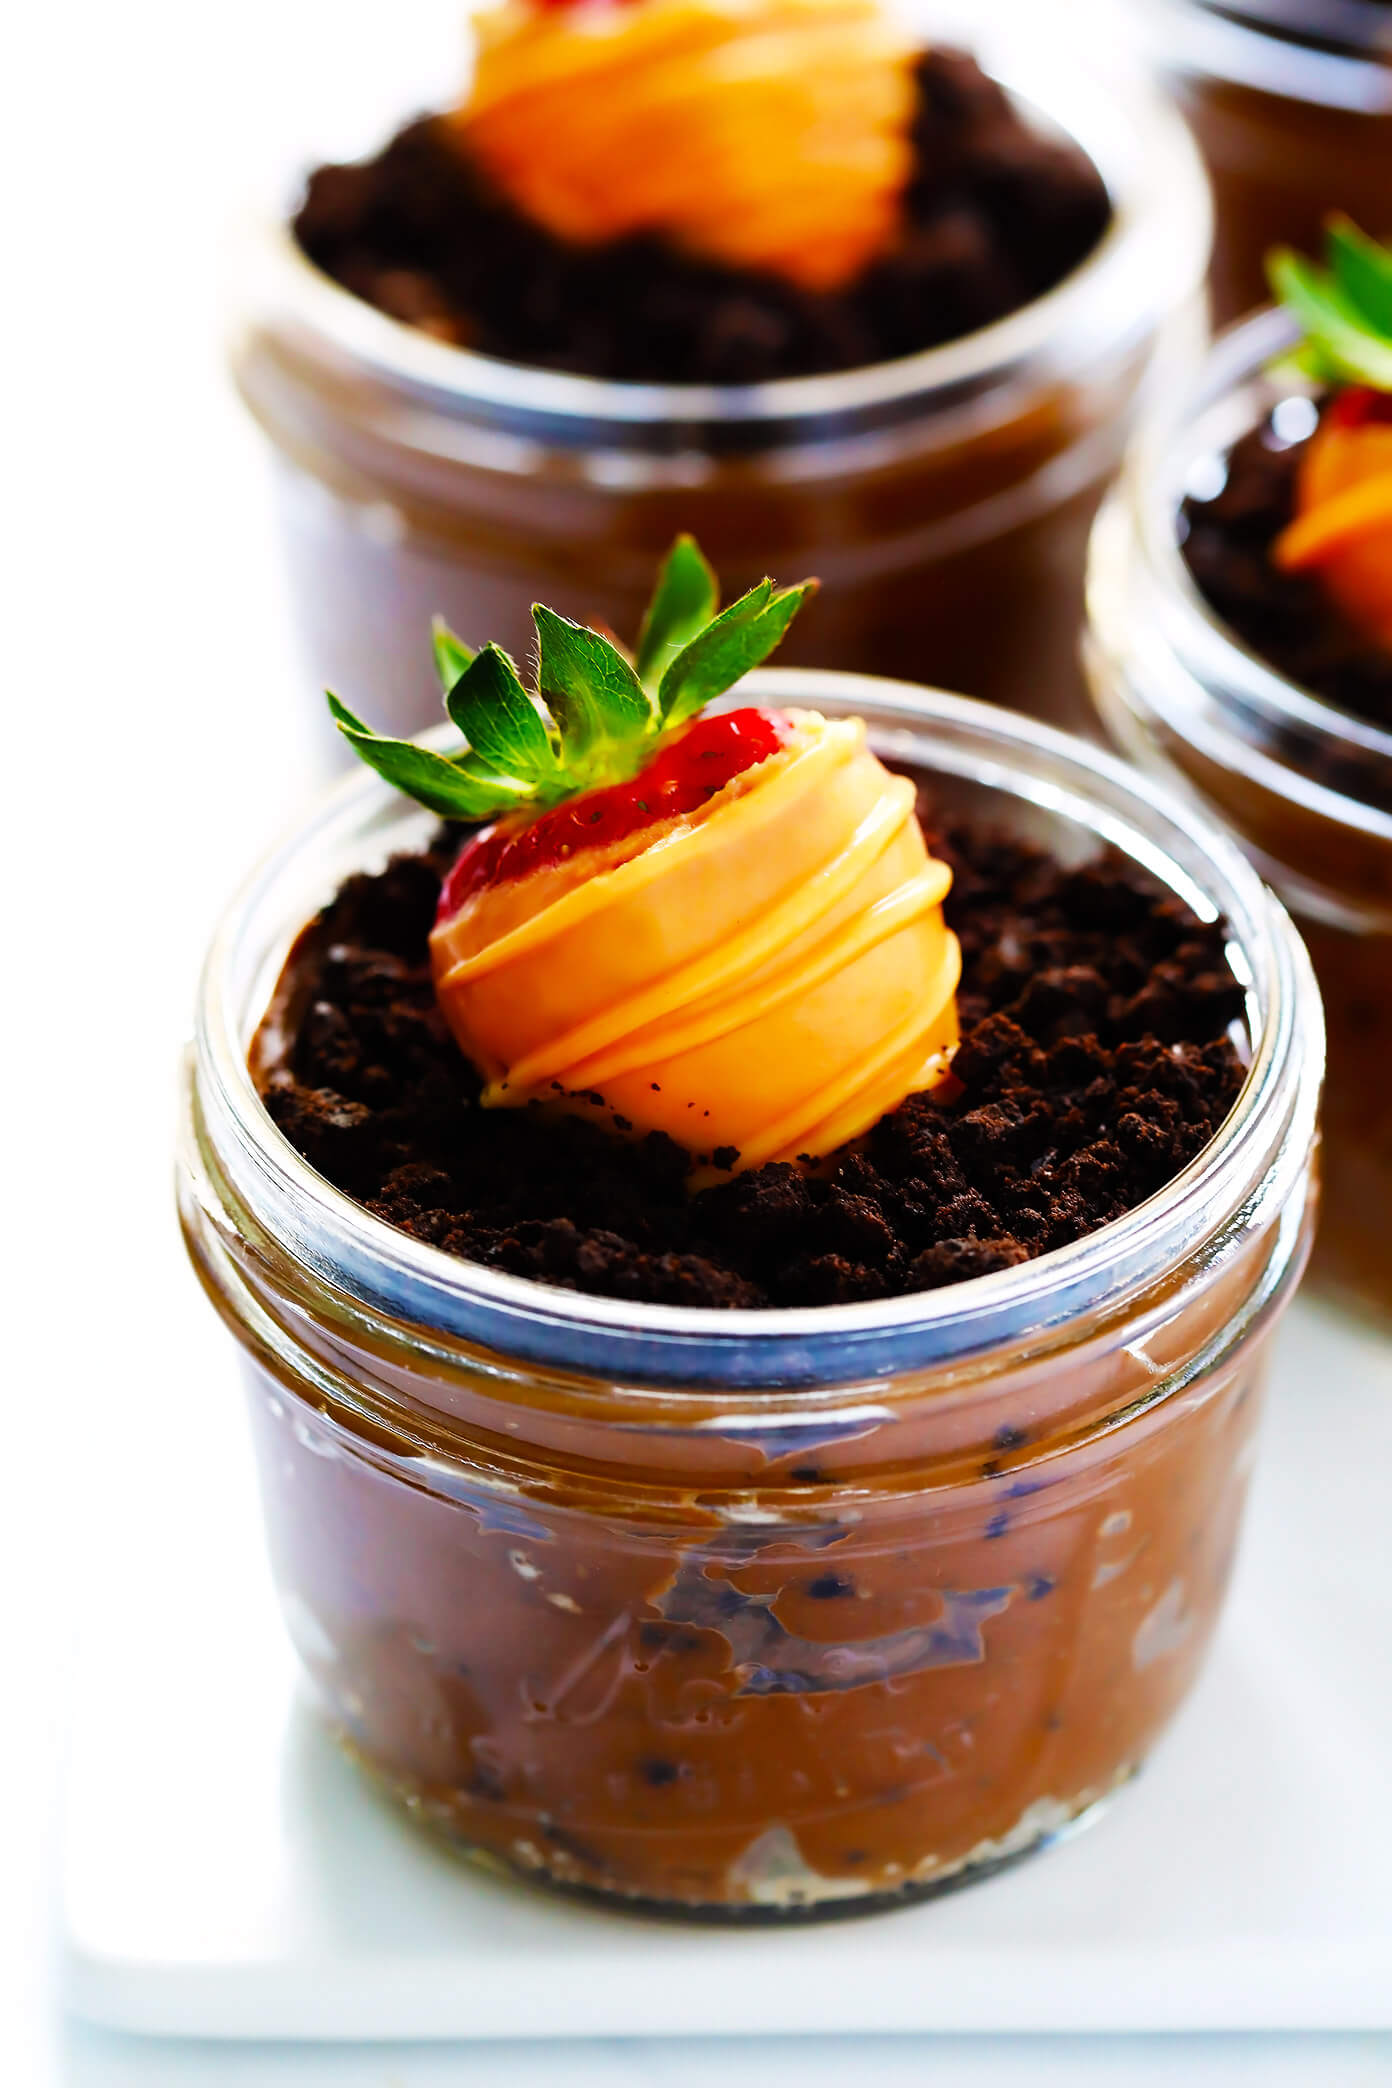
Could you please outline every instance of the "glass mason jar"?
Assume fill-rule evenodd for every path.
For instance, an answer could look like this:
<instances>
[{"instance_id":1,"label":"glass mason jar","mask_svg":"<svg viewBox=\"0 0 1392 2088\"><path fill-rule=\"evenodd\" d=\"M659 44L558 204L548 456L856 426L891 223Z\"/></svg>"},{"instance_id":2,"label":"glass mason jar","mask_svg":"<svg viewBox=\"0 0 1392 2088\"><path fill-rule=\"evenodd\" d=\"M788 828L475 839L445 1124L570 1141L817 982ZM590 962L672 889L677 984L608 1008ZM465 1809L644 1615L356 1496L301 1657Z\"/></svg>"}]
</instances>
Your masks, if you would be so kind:
<instances>
[{"instance_id":1,"label":"glass mason jar","mask_svg":"<svg viewBox=\"0 0 1392 2088\"><path fill-rule=\"evenodd\" d=\"M416 1819L463 1851L552 1883L668 1910L757 1919L895 1900L985 1871L1057 1834L1131 1775L1191 1685L1220 1608L1241 1512L1267 1344L1304 1261L1322 1047L1320 1007L1299 938L1236 848L1104 753L965 699L836 674L783 670L750 677L752 697L866 716L879 751L940 781L950 803L1083 857L1104 841L1129 852L1230 932L1233 964L1249 990L1250 1072L1236 1107L1212 1143L1163 1193L1074 1247L955 1288L871 1304L759 1312L646 1307L552 1288L456 1260L391 1228L326 1184L275 1130L248 1075L247 1049L292 938L349 868L375 865L426 828L371 776L344 785L236 901L213 944L199 1001L179 1179L183 1222L197 1272L241 1346L271 1551L287 1623L327 1719Z\"/></svg>"},{"instance_id":2,"label":"glass mason jar","mask_svg":"<svg viewBox=\"0 0 1392 2088\"><path fill-rule=\"evenodd\" d=\"M1135 413L1160 376L1183 379L1202 353L1211 213L1201 166L1183 126L1139 74L1103 67L999 3L972 35L983 62L1050 128L1071 134L1101 169L1115 203L1115 222L1092 257L1052 293L965 340L879 366L752 387L659 386L600 381L505 363L429 339L352 297L315 269L295 246L282 208L248 233L230 353L237 385L271 443L287 566L313 689L328 684L380 726L415 731L440 715L425 633L437 611L473 643L491 636L521 656L530 648L533 600L633 635L658 561L680 529L694 531L732 594L769 572L787 581L815 572L825 587L786 645L789 659L914 676L1081 722L1087 710L1075 653L1087 528Z\"/></svg>"},{"instance_id":3,"label":"glass mason jar","mask_svg":"<svg viewBox=\"0 0 1392 2088\"><path fill-rule=\"evenodd\" d=\"M1285 241L1312 253L1322 245L1322 222L1330 210L1343 209L1375 236L1392 232L1392 13L1382 0L1155 0L1146 0L1155 53L1198 139L1214 185L1217 225L1212 283L1216 321L1221 325L1267 300L1264 256L1272 245Z\"/></svg>"},{"instance_id":4,"label":"glass mason jar","mask_svg":"<svg viewBox=\"0 0 1392 2088\"><path fill-rule=\"evenodd\" d=\"M1233 830L1297 916L1322 987L1329 1038L1329 1080L1324 1104L1323 1200L1315 1267L1324 1280L1381 1315L1392 1317L1392 1231L1383 1218L1392 1200L1392 1105L1385 1077L1392 1056L1392 734L1319 701L1247 651L1208 608L1184 564L1176 531L1177 510L1195 473L1209 482L1227 451L1295 388L1266 374L1266 365L1294 340L1293 321L1271 309L1233 330L1216 346L1196 394L1154 423L1136 444L1096 526L1089 584L1089 661L1097 705L1113 737L1137 760L1187 784Z\"/></svg>"}]
</instances>

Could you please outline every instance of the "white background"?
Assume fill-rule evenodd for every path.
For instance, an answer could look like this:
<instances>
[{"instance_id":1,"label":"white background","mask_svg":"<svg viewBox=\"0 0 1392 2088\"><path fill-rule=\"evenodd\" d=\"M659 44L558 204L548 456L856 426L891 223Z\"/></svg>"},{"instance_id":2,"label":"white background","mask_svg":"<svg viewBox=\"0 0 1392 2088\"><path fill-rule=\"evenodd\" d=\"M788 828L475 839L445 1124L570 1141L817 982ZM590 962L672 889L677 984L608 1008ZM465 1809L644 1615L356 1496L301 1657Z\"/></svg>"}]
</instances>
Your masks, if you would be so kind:
<instances>
[{"instance_id":1,"label":"white background","mask_svg":"<svg viewBox=\"0 0 1392 2088\"><path fill-rule=\"evenodd\" d=\"M457 33L452 9L428 0L243 0L227 9L200 0L13 0L0 15L0 151L3 156L0 503L3 533L0 819L4 900L0 1200L7 1321L0 1451L0 1643L0 2080L17 2088L184 2083L411 2084L694 2083L733 2066L722 2050L634 2045L426 2055L155 2052L77 2035L61 2045L51 2016L46 1947L48 1852L71 1622L106 1543L119 1540L121 1502L103 1484L110 1446L140 1430L143 1357L157 1338L160 1290L150 1273L170 1252L170 1150L175 1070L202 943L228 890L310 787L319 724L295 670L269 530L259 445L223 382L218 345L222 228L245 195L313 149L356 145L379 114L408 107L449 83ZM1060 2045L1025 2051L961 2043L764 2048L753 2063L769 2088L836 2076L887 2082L1188 2083L1359 2084L1392 2077L1388 2045L1368 2040ZM217 1482L185 1467L168 1428L147 1449L179 1488ZM112 1720L139 1721L139 1702L112 1702Z\"/></svg>"},{"instance_id":2,"label":"white background","mask_svg":"<svg viewBox=\"0 0 1392 2088\"><path fill-rule=\"evenodd\" d=\"M305 746L310 706L292 674L257 441L222 379L219 342L223 227L250 188L293 162L305 108L353 110L368 93L391 91L361 60L397 9L312 0L130 0L12 3L0 9L0 153L3 157L0 492L3 658L0 846L3 850L3 1065L0 1197L8 1336L0 1443L4 1674L0 1691L0 2080L25 2088L55 2079L44 2015L42 1880L74 1598L100 1563L90 1539L104 1510L104 1447L140 1427L142 1348L150 1339L148 1269L169 1248L173 1082L202 944L226 894L313 783ZM151 1442L174 1484L208 1483L180 1468L177 1441ZM139 1718L138 1704L118 1704L112 1718Z\"/></svg>"}]
</instances>

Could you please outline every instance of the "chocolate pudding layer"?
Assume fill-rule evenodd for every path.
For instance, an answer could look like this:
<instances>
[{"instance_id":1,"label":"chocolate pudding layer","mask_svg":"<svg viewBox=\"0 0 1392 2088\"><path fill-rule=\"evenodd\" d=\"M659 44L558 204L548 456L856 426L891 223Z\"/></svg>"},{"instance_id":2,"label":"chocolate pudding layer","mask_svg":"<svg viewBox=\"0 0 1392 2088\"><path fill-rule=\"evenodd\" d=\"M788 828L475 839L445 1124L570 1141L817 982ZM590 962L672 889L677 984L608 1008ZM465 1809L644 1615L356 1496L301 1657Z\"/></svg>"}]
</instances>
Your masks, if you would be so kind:
<instances>
[{"instance_id":1,"label":"chocolate pudding layer","mask_svg":"<svg viewBox=\"0 0 1392 2088\"><path fill-rule=\"evenodd\" d=\"M651 237L583 247L567 244L530 222L489 184L442 122L427 117L409 125L369 162L321 167L311 176L293 230L311 261L355 295L438 338L513 362L608 379L741 385L876 364L967 335L1022 307L1061 282L1096 248L1112 217L1106 187L1092 162L1072 143L1034 131L1000 87L966 53L935 49L918 63L913 173L903 200L900 233L892 247L841 291L812 293L770 274L702 263Z\"/></svg>"},{"instance_id":2,"label":"chocolate pudding layer","mask_svg":"<svg viewBox=\"0 0 1392 2088\"><path fill-rule=\"evenodd\" d=\"M661 1304L755 1307L849 1303L938 1287L1017 1264L1086 1236L1158 1191L1204 1147L1233 1103L1245 1071L1228 1032L1243 1011L1243 993L1226 962L1222 924L1203 924L1172 894L1119 855L1068 868L1024 844L968 827L931 842L955 872L946 915L962 942L961 1044L948 1087L907 1099L868 1134L812 1171L770 1163L691 1195L688 1154L660 1135L636 1141L597 1094L588 1121L538 1108L479 1108L477 1078L443 1025L426 950L442 879L459 842L445 834L432 854L398 857L382 873L352 877L297 943L257 1046L257 1070L271 1115L299 1151L336 1186L415 1237L486 1266L592 1293ZM729 1169L736 1154L704 1156Z\"/></svg>"},{"instance_id":3,"label":"chocolate pudding layer","mask_svg":"<svg viewBox=\"0 0 1392 2088\"><path fill-rule=\"evenodd\" d=\"M1215 323L1221 326L1265 303L1270 294L1264 262L1272 247L1283 242L1307 251L1317 249L1326 215L1340 209L1377 236L1392 230L1387 169L1392 162L1392 8L1383 0L1249 0L1229 7L1198 0L1149 0L1157 62L1203 153L1212 182L1217 219L1212 281Z\"/></svg>"}]
</instances>

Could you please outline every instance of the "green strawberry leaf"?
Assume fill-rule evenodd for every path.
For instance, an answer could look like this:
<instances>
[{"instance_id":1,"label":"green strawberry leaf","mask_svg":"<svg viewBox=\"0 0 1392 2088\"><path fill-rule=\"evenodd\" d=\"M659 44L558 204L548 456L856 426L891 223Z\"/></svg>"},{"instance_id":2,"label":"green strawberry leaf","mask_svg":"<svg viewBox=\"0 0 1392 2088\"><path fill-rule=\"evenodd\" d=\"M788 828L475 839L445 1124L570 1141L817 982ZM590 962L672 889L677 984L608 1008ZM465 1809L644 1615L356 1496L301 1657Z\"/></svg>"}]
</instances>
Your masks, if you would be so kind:
<instances>
[{"instance_id":1,"label":"green strawberry leaf","mask_svg":"<svg viewBox=\"0 0 1392 2088\"><path fill-rule=\"evenodd\" d=\"M1392 341L1392 252L1364 234L1345 216L1335 216L1326 224L1328 251L1334 280L1348 303L1359 313L1368 328Z\"/></svg>"},{"instance_id":2,"label":"green strawberry leaf","mask_svg":"<svg viewBox=\"0 0 1392 2088\"><path fill-rule=\"evenodd\" d=\"M771 601L775 584L767 577L727 607L677 653L664 672L658 690L658 706L664 729L679 722L732 682L735 677L726 674L722 680L721 663ZM704 697L696 692L705 687Z\"/></svg>"},{"instance_id":3,"label":"green strawberry leaf","mask_svg":"<svg viewBox=\"0 0 1392 2088\"><path fill-rule=\"evenodd\" d=\"M691 535L683 534L677 538L662 567L640 629L636 658L636 671L645 688L656 689L673 657L713 620L718 604L718 586L714 573Z\"/></svg>"},{"instance_id":4,"label":"green strawberry leaf","mask_svg":"<svg viewBox=\"0 0 1392 2088\"><path fill-rule=\"evenodd\" d=\"M631 746L651 734L655 722L652 704L632 666L610 641L591 630L536 604L532 612L539 642L539 691L560 732L567 763L579 770L603 749Z\"/></svg>"},{"instance_id":5,"label":"green strawberry leaf","mask_svg":"<svg viewBox=\"0 0 1392 2088\"><path fill-rule=\"evenodd\" d=\"M432 643L436 671L443 691L447 693L467 668L475 655L450 629L441 616L437 615L432 620Z\"/></svg>"},{"instance_id":6,"label":"green strawberry leaf","mask_svg":"<svg viewBox=\"0 0 1392 2088\"><path fill-rule=\"evenodd\" d=\"M335 723L362 759L388 782L443 818L473 821L493 816L500 808L500 801L527 795L503 778L485 779L473 776L447 757L412 742L379 736L363 723L329 690L326 695Z\"/></svg>"},{"instance_id":7,"label":"green strawberry leaf","mask_svg":"<svg viewBox=\"0 0 1392 2088\"><path fill-rule=\"evenodd\" d=\"M1323 366L1341 383L1365 384L1380 390L1392 391L1392 339L1374 327L1329 271L1309 262L1289 248L1276 249L1268 258L1268 276L1279 299L1300 321Z\"/></svg>"},{"instance_id":8,"label":"green strawberry leaf","mask_svg":"<svg viewBox=\"0 0 1392 2088\"><path fill-rule=\"evenodd\" d=\"M533 699L523 685L514 663L500 647L490 644L477 653L446 694L445 705L450 718L474 752L495 772L539 785L554 781L559 765L549 732Z\"/></svg>"},{"instance_id":9,"label":"green strawberry leaf","mask_svg":"<svg viewBox=\"0 0 1392 2088\"><path fill-rule=\"evenodd\" d=\"M532 794L533 785L513 776L501 774L494 766L472 749L462 749L457 753L446 757L458 772L492 793L500 803L525 800Z\"/></svg>"},{"instance_id":10,"label":"green strawberry leaf","mask_svg":"<svg viewBox=\"0 0 1392 2088\"><path fill-rule=\"evenodd\" d=\"M1312 342L1305 341L1274 360L1268 366L1269 374L1279 382L1297 384L1310 383L1319 387L1336 386L1339 381L1338 371Z\"/></svg>"},{"instance_id":11,"label":"green strawberry leaf","mask_svg":"<svg viewBox=\"0 0 1392 2088\"><path fill-rule=\"evenodd\" d=\"M815 582L778 590L766 579L718 616L716 579L692 538L680 535L664 563L643 626L636 667L617 643L538 604L533 608L539 659L537 690L528 690L509 656L493 643L474 653L437 617L432 628L435 665L445 689L445 709L466 744L448 755L373 732L330 692L327 699L336 725L362 759L387 781L444 818L477 823L514 809L533 813L586 790L638 776L665 732L684 723L771 653Z\"/></svg>"},{"instance_id":12,"label":"green strawberry leaf","mask_svg":"<svg viewBox=\"0 0 1392 2088\"><path fill-rule=\"evenodd\" d=\"M777 591L767 578L719 615L675 656L663 675L659 693L659 704L664 730L690 718L764 660L777 646L791 621L816 583L811 581Z\"/></svg>"}]
</instances>

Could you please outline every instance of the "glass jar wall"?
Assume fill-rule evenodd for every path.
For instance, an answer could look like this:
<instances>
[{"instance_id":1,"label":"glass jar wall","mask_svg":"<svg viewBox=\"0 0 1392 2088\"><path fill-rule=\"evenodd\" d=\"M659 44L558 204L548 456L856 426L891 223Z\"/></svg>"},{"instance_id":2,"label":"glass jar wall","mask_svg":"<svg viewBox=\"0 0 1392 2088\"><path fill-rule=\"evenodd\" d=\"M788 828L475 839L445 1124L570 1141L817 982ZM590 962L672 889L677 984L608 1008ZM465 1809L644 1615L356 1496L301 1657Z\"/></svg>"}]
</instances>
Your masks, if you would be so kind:
<instances>
[{"instance_id":1,"label":"glass jar wall","mask_svg":"<svg viewBox=\"0 0 1392 2088\"><path fill-rule=\"evenodd\" d=\"M1376 237L1392 233L1392 14L1380 0L1146 0L1157 59L1200 144L1213 182L1216 208L1213 290L1216 322L1221 325L1267 300L1264 255L1278 242L1318 251L1323 220L1331 210L1343 210Z\"/></svg>"},{"instance_id":2,"label":"glass jar wall","mask_svg":"<svg viewBox=\"0 0 1392 2088\"><path fill-rule=\"evenodd\" d=\"M1243 1504L1266 1348L1304 1259L1322 1045L1319 1006L1302 949L1280 909L1230 844L1105 756L972 702L860 679L787 670L752 677L748 696L865 715L879 751L927 775L965 816L987 815L1077 860L1105 840L1133 854L1208 918L1224 917L1247 994L1250 1071L1236 1108L1210 1145L1160 1196L1069 1249L947 1290L865 1305L759 1312L642 1307L541 1286L448 1257L379 1222L317 1177L274 1130L247 1071L247 1049L291 939L347 869L375 863L422 829L371 777L347 785L234 905L210 957L201 998L181 1171L181 1209L194 1264L242 1349L272 1557L287 1621L327 1719L414 1817L462 1850L557 1885L712 1918L765 1919L885 1903L981 1873L1049 1839L1134 1772L1192 1683L1219 1612Z\"/></svg>"},{"instance_id":3,"label":"glass jar wall","mask_svg":"<svg viewBox=\"0 0 1392 2088\"><path fill-rule=\"evenodd\" d=\"M1268 310L1232 332L1216 347L1197 394L1155 423L1138 443L1096 526L1089 589L1089 654L1097 704L1112 735L1141 763L1186 783L1233 830L1292 909L1311 949L1324 998L1329 1039L1329 1078L1324 1111L1323 1205L1315 1268L1325 1282L1381 1316L1392 1318L1392 1233L1379 1217L1392 1197L1392 1105L1386 1102L1385 1070L1392 1047L1392 734L1316 699L1255 657L1214 618L1180 556L1177 519L1186 489L1221 474L1226 453L1293 391L1290 380L1266 375L1268 363L1293 340L1293 325L1283 314Z\"/></svg>"},{"instance_id":4,"label":"glass jar wall","mask_svg":"<svg viewBox=\"0 0 1392 2088\"><path fill-rule=\"evenodd\" d=\"M1179 381L1201 354L1211 209L1197 156L1183 126L1144 80L1067 46L1029 10L997 5L972 15L980 57L1045 124L1073 135L1106 177L1116 218L1093 257L1053 292L974 336L894 363L744 389L610 384L494 361L416 334L348 295L308 264L279 216L255 231L246 253L231 351L237 384L272 445L286 556L314 696L326 684L386 729L417 729L439 716L424 636L436 611L475 643L489 636L524 654L533 600L633 633L657 562L679 530L694 530L731 594L770 572L786 580L816 572L824 590L789 640L789 658L928 679L1076 722L1085 712L1075 647L1087 526L1136 412L1160 381Z\"/></svg>"}]
</instances>

